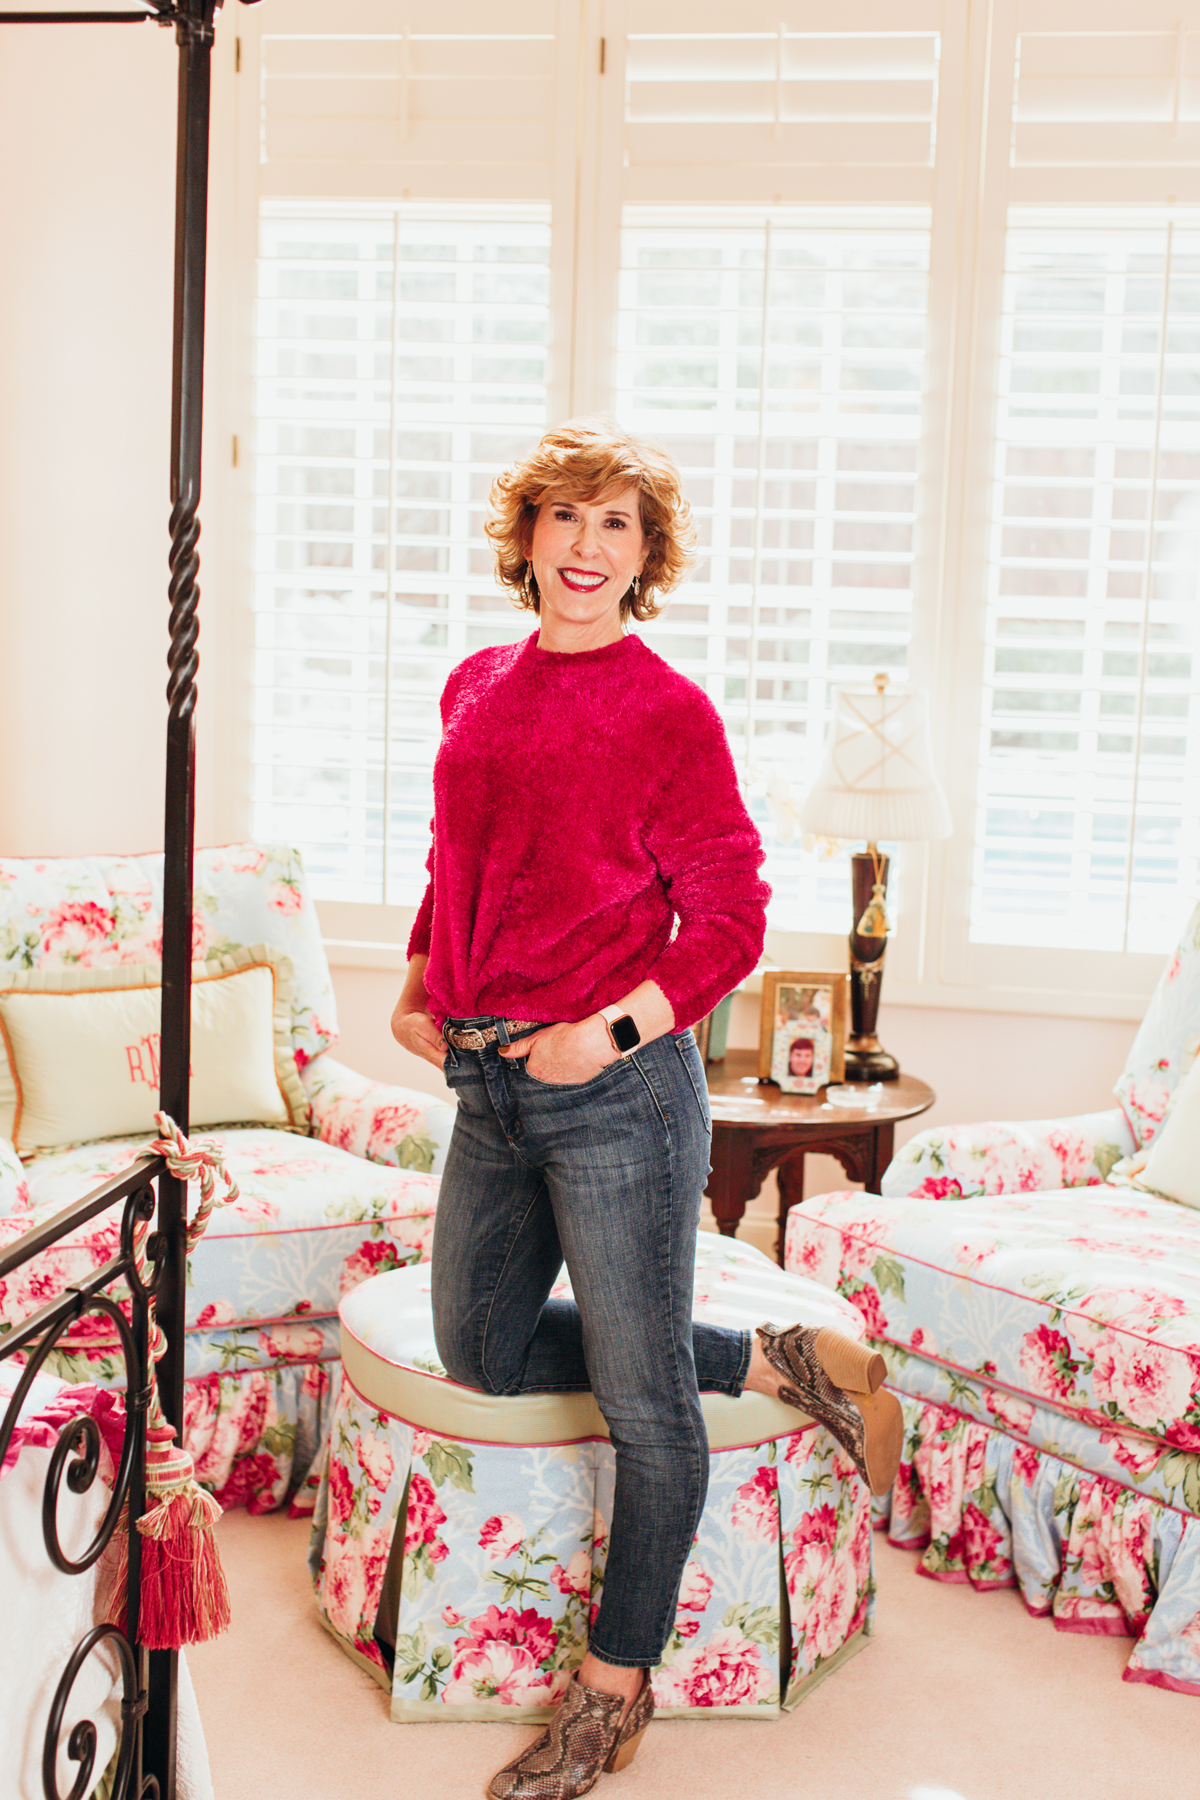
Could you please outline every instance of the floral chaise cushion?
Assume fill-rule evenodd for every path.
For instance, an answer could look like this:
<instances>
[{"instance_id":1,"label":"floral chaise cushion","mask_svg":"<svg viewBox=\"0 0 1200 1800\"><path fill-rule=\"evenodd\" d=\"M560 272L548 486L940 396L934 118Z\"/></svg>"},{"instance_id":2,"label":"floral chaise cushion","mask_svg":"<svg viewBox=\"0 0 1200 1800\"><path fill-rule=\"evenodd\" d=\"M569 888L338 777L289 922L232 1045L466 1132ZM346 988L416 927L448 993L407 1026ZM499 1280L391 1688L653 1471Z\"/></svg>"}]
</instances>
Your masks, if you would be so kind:
<instances>
[{"instance_id":1,"label":"floral chaise cushion","mask_svg":"<svg viewBox=\"0 0 1200 1800\"><path fill-rule=\"evenodd\" d=\"M970 1377L979 1377L1088 1425L1134 1431L1184 1452L1200 1452L1200 1218L1170 1201L1103 1186L1024 1196L1011 1194L967 1199L950 1208L927 1198L888 1202L855 1192L818 1196L790 1214L785 1265L833 1287L862 1311L870 1335Z\"/></svg>"},{"instance_id":2,"label":"floral chaise cushion","mask_svg":"<svg viewBox=\"0 0 1200 1800\"><path fill-rule=\"evenodd\" d=\"M186 1318L190 1336L332 1315L343 1292L370 1274L428 1257L439 1179L431 1174L382 1166L314 1139L259 1128L213 1133L240 1188L240 1199L217 1210L189 1263ZM24 1172L25 1189L14 1187L0 1226L0 1246L7 1244L131 1163L146 1144L140 1137L41 1154ZM0 1329L25 1318L80 1274L89 1272L117 1253L119 1217L114 1212L32 1260L0 1284ZM112 1328L93 1315L73 1329L73 1341L86 1342L97 1354L107 1347Z\"/></svg>"}]
</instances>

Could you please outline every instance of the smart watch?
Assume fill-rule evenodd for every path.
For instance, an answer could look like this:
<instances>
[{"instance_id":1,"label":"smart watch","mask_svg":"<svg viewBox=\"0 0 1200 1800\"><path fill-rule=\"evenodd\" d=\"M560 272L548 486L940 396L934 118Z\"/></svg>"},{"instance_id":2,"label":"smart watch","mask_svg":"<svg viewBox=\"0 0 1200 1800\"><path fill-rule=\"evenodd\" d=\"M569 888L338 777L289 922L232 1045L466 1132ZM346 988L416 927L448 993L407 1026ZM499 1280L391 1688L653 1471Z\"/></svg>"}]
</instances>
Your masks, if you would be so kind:
<instances>
[{"instance_id":1,"label":"smart watch","mask_svg":"<svg viewBox=\"0 0 1200 1800\"><path fill-rule=\"evenodd\" d=\"M617 1005L602 1010L600 1015L605 1021L611 1041L622 1058L628 1057L641 1041L641 1034L632 1016L622 1012Z\"/></svg>"}]
</instances>

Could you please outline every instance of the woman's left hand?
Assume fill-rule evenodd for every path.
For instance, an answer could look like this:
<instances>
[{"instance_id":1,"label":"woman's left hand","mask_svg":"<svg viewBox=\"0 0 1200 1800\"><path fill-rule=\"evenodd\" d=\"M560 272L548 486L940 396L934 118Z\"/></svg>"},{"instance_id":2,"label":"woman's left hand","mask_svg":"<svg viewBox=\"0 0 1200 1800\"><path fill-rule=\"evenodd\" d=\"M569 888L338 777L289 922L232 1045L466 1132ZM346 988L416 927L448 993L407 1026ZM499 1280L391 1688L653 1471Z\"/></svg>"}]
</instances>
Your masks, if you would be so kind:
<instances>
[{"instance_id":1,"label":"woman's left hand","mask_svg":"<svg viewBox=\"0 0 1200 1800\"><path fill-rule=\"evenodd\" d=\"M551 1084L575 1085L587 1082L618 1057L603 1019L594 1015L578 1023L553 1025L500 1049L499 1054L510 1061L526 1057L529 1072L535 1079Z\"/></svg>"}]
</instances>

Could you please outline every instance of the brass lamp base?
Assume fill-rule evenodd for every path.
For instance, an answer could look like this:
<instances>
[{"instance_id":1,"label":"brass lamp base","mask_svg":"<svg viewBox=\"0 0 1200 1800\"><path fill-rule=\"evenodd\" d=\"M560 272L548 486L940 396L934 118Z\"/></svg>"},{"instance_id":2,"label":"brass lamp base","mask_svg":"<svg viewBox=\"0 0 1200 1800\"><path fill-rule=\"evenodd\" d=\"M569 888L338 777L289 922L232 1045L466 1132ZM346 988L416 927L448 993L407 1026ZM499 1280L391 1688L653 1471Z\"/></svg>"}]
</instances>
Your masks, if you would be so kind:
<instances>
[{"instance_id":1,"label":"brass lamp base","mask_svg":"<svg viewBox=\"0 0 1200 1800\"><path fill-rule=\"evenodd\" d=\"M897 1059L880 1046L878 1038L872 1034L849 1038L845 1051L844 1081L849 1082L873 1083L898 1080L900 1071Z\"/></svg>"},{"instance_id":2,"label":"brass lamp base","mask_svg":"<svg viewBox=\"0 0 1200 1800\"><path fill-rule=\"evenodd\" d=\"M888 875L888 858L880 855L874 843L869 845L866 853L855 853L851 859L853 907L856 925L849 938L850 997L851 1031L845 1047L844 1080L852 1084L897 1081L900 1071L897 1059L880 1046L876 1030L887 941L886 895Z\"/></svg>"}]
</instances>

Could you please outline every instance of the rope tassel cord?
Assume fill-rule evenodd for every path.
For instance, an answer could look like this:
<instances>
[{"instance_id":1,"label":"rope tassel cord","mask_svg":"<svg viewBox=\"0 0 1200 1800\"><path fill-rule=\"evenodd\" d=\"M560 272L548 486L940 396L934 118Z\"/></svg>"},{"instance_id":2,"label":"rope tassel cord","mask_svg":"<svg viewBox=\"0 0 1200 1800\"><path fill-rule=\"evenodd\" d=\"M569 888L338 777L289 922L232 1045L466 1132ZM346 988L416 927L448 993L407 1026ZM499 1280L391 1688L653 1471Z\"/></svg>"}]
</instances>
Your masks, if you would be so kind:
<instances>
[{"instance_id":1,"label":"rope tassel cord","mask_svg":"<svg viewBox=\"0 0 1200 1800\"><path fill-rule=\"evenodd\" d=\"M229 1627L229 1597L213 1529L223 1509L196 1481L192 1456L175 1442L175 1431L162 1412L155 1370L167 1346L150 1299L151 1398L147 1417L146 1510L136 1525L142 1540L138 1641L148 1649L173 1649L214 1638ZM169 1174L186 1183L200 1181L200 1201L185 1233L188 1256L203 1235L217 1199L217 1176L225 1184L224 1204L238 1199L238 1186L224 1166L223 1152L211 1141L190 1142L165 1112L155 1114L160 1135L150 1148L165 1158ZM124 1632L128 1619L128 1533L119 1529L114 1541L119 1547L108 1578L107 1619ZM149 1220L139 1221L133 1241L138 1277L145 1277Z\"/></svg>"}]
</instances>

